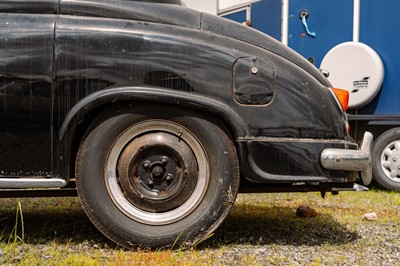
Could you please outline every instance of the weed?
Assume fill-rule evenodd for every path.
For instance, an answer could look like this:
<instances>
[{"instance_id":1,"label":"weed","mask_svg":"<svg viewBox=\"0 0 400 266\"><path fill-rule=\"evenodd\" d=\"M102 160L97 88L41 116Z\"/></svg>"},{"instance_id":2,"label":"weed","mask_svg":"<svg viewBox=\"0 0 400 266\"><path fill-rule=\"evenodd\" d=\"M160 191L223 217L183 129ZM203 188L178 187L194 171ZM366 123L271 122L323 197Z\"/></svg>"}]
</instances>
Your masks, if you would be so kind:
<instances>
[{"instance_id":1,"label":"weed","mask_svg":"<svg viewBox=\"0 0 400 266\"><path fill-rule=\"evenodd\" d=\"M8 264L14 264L15 262L20 260L20 258L17 254L17 250L18 246L24 243L23 241L25 233L24 232L24 222L22 208L21 203L19 200L17 203L15 215L15 222L11 231L8 235L6 232L7 228L4 228L0 236L1 241L5 240L7 241L7 245L5 249L5 262ZM21 235L19 235L18 227L22 228L21 229ZM7 218L3 218L2 221L6 219Z\"/></svg>"}]
</instances>

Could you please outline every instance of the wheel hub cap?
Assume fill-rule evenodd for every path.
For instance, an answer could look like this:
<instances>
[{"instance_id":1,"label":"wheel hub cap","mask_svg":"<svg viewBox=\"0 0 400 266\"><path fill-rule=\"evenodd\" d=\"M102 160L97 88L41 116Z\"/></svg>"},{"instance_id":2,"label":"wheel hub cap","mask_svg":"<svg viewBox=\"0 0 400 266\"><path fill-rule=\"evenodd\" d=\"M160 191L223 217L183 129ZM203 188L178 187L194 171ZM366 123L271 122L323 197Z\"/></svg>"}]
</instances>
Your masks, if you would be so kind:
<instances>
[{"instance_id":1,"label":"wheel hub cap","mask_svg":"<svg viewBox=\"0 0 400 266\"><path fill-rule=\"evenodd\" d=\"M400 182L400 141L397 141L390 143L383 151L381 158L381 166L386 176L392 180L396 182Z\"/></svg>"}]
</instances>

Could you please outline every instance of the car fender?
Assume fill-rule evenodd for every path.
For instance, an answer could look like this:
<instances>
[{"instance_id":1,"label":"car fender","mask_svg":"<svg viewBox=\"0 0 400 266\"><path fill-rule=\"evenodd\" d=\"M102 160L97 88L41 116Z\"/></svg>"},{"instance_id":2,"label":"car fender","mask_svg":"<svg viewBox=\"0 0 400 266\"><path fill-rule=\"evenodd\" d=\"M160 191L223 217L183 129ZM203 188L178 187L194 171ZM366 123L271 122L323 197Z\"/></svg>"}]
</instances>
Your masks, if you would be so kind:
<instances>
[{"instance_id":1,"label":"car fender","mask_svg":"<svg viewBox=\"0 0 400 266\"><path fill-rule=\"evenodd\" d=\"M170 89L151 87L143 87L119 87L107 89L93 93L80 100L69 112L65 118L59 130L59 141L63 141L68 134L73 134L75 128L84 117L88 113L93 110L104 105L108 105L118 102L152 102L169 104L206 111L214 114L228 124L236 136L244 134L244 124L242 117L237 114L231 107L223 102L210 98L199 95L195 95L192 93L180 91L174 91L172 94Z\"/></svg>"}]
</instances>

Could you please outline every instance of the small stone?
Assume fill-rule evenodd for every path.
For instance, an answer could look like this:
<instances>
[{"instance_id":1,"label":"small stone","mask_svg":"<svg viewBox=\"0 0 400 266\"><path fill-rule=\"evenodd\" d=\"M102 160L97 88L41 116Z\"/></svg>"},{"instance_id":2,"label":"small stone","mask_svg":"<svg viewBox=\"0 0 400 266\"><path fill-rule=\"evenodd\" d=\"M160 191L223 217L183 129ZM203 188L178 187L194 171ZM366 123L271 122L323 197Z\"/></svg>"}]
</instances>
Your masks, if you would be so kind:
<instances>
[{"instance_id":1,"label":"small stone","mask_svg":"<svg viewBox=\"0 0 400 266\"><path fill-rule=\"evenodd\" d=\"M376 213L374 212L369 212L371 213L367 213L362 216L362 219L365 220L370 221L374 221L378 220L378 217Z\"/></svg>"},{"instance_id":2,"label":"small stone","mask_svg":"<svg viewBox=\"0 0 400 266\"><path fill-rule=\"evenodd\" d=\"M315 217L319 214L315 210L308 206L300 206L296 211L296 216L302 218L310 218Z\"/></svg>"}]
</instances>

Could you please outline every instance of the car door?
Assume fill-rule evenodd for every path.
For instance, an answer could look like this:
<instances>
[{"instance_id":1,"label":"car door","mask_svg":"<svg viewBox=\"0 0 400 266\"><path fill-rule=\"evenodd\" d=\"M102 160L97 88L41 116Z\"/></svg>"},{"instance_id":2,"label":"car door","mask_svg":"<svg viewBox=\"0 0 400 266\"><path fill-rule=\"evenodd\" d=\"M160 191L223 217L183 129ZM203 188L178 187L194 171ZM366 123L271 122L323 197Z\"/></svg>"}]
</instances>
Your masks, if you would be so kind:
<instances>
[{"instance_id":1,"label":"car door","mask_svg":"<svg viewBox=\"0 0 400 266\"><path fill-rule=\"evenodd\" d=\"M52 78L53 44L54 26L56 15L18 14L2 13L0 17L0 176L43 176L50 175L51 167L51 124L52 102Z\"/></svg>"}]
</instances>

